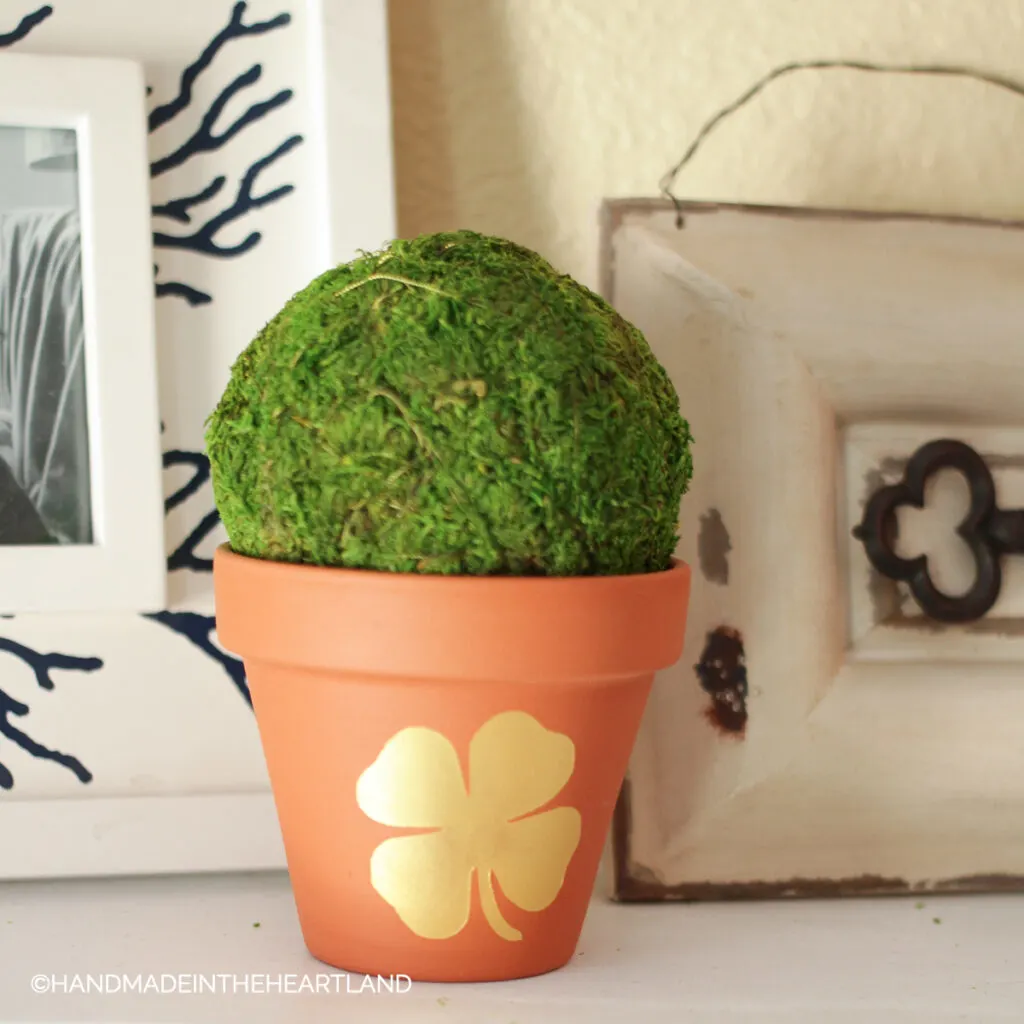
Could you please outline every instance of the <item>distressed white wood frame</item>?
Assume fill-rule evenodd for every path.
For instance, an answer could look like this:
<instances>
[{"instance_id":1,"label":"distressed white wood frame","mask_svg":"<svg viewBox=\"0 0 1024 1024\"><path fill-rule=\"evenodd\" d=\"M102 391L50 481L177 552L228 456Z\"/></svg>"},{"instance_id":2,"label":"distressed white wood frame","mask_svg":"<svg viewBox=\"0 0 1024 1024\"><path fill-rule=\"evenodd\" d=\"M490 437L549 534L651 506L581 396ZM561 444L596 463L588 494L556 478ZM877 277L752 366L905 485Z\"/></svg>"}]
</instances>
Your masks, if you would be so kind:
<instances>
[{"instance_id":1,"label":"distressed white wood frame","mask_svg":"<svg viewBox=\"0 0 1024 1024\"><path fill-rule=\"evenodd\" d=\"M900 476L902 464L921 442L939 437L960 438L977 447L992 465L1002 508L1024 504L1024 225L963 220L686 203L680 229L670 203L620 200L605 208L603 291L620 312L639 326L668 370L695 435L693 484L682 505L680 554L694 569L685 653L656 683L616 816L616 891L620 899L705 899L1024 887L1024 565L1008 560L1001 600L984 620L957 628L926 621L907 595L872 571L861 546L850 536L870 489ZM717 728L695 670L709 633L723 626L740 632L748 671L747 723L742 733ZM935 525L912 528L901 514L900 541L908 555L933 548ZM948 546L959 500L957 480L942 479L931 492L945 511ZM946 550L942 582L954 592L969 581L972 569Z\"/></svg>"},{"instance_id":2,"label":"distressed white wood frame","mask_svg":"<svg viewBox=\"0 0 1024 1024\"><path fill-rule=\"evenodd\" d=\"M166 605L166 577L149 193L144 83L141 67L129 61L0 53L0 124L7 126L74 129L77 138L79 204L82 241L82 292L93 539L92 544L0 546L0 613L153 611Z\"/></svg>"},{"instance_id":3,"label":"distressed white wood frame","mask_svg":"<svg viewBox=\"0 0 1024 1024\"><path fill-rule=\"evenodd\" d=\"M19 879L285 869L286 863L272 793L266 784L241 791L214 789L106 797L30 799L7 798L0 802L0 878ZM309 129L306 143L313 149L316 171L318 272L355 257L359 250L381 247L397 235L385 0L305 0ZM98 619L85 615L65 629L68 640L88 635ZM212 611L212 595L189 599L186 610ZM147 289L152 290L152 263L148 251L133 272L145 271ZM239 715L251 714L240 706Z\"/></svg>"}]
</instances>

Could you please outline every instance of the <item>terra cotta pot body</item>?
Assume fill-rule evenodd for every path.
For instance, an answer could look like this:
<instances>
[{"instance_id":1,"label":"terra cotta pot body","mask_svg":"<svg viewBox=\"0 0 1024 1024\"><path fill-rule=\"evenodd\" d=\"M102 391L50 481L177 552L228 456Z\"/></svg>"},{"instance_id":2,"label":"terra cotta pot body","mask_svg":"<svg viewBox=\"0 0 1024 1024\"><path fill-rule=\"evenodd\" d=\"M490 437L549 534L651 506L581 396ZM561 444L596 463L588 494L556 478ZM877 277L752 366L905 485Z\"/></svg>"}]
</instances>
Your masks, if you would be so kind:
<instances>
[{"instance_id":1,"label":"terra cotta pot body","mask_svg":"<svg viewBox=\"0 0 1024 1024\"><path fill-rule=\"evenodd\" d=\"M581 932L610 821L655 671L673 664L681 654L689 593L690 569L678 561L666 572L632 576L559 578L445 577L290 565L242 557L224 546L214 556L219 642L243 658L274 795L303 936L313 956L342 970L431 981L478 981L525 977L553 970L571 959Z\"/></svg>"}]
</instances>

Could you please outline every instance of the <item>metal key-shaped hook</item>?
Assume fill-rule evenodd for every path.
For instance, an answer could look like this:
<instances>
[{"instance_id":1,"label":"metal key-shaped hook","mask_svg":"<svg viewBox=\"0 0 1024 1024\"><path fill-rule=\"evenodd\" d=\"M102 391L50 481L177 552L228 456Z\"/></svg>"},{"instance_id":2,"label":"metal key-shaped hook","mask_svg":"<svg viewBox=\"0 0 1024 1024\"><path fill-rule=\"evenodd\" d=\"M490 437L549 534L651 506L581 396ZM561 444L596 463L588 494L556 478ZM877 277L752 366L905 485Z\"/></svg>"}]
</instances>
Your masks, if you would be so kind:
<instances>
[{"instance_id":1,"label":"metal key-shaped hook","mask_svg":"<svg viewBox=\"0 0 1024 1024\"><path fill-rule=\"evenodd\" d=\"M962 623L981 619L998 600L1002 581L1001 560L1004 555L1024 553L1024 510L1002 510L997 507L995 485L991 472L982 457L970 446L960 441L944 439L928 442L909 458L902 481L878 490L868 499L861 522L852 534L863 543L870 562L878 572L890 579L907 583L914 597L926 615L941 622ZM922 555L909 559L902 558L895 552L896 512L900 505L923 509L926 483L930 478L945 469L953 469L963 473L969 488L971 507L956 531L972 552L976 571L972 587L962 596L949 596L936 587L929 573L927 556Z\"/></svg>"}]
</instances>

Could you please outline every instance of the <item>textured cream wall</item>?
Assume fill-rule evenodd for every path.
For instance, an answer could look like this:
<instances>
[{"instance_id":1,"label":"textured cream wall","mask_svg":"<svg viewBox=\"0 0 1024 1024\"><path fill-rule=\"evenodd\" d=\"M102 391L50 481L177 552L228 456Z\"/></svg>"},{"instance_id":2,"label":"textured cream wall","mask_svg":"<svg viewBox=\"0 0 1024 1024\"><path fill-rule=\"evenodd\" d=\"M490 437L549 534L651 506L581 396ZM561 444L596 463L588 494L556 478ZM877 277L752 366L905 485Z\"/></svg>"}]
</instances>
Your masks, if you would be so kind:
<instances>
[{"instance_id":1,"label":"textured cream wall","mask_svg":"<svg viewBox=\"0 0 1024 1024\"><path fill-rule=\"evenodd\" d=\"M898 63L958 63L1024 80L1024 0L390 0L400 232L405 235L462 226L505 235L539 250L562 269L596 284L598 209L605 196L656 195L659 178L679 157L704 120L774 66L791 60L852 59ZM829 72L801 72L777 83L714 134L681 179L677 192L691 198L1024 217L1024 99L972 82Z\"/></svg>"}]
</instances>

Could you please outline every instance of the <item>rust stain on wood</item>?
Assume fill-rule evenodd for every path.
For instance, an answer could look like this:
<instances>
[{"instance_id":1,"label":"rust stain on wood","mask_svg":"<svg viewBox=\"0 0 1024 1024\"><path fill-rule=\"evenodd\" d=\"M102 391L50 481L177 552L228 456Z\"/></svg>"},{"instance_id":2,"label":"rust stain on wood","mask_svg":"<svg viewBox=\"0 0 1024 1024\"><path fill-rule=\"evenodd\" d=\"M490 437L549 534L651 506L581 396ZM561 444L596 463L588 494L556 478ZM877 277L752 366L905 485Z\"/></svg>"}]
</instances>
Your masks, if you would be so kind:
<instances>
[{"instance_id":1,"label":"rust stain on wood","mask_svg":"<svg viewBox=\"0 0 1024 1024\"><path fill-rule=\"evenodd\" d=\"M725 586L729 584L729 568L728 555L732 548L730 536L718 508L710 508L699 519L700 526L697 541L698 559L702 575L710 582Z\"/></svg>"},{"instance_id":2,"label":"rust stain on wood","mask_svg":"<svg viewBox=\"0 0 1024 1024\"><path fill-rule=\"evenodd\" d=\"M704 649L695 670L702 688L711 698L711 704L706 713L709 721L725 734L741 737L744 733L748 717L746 702L748 694L748 681L742 637L738 630L727 626L720 626L708 634Z\"/></svg>"}]
</instances>

